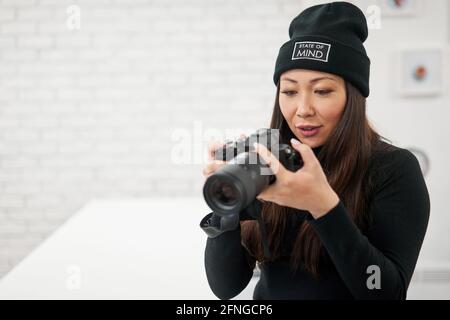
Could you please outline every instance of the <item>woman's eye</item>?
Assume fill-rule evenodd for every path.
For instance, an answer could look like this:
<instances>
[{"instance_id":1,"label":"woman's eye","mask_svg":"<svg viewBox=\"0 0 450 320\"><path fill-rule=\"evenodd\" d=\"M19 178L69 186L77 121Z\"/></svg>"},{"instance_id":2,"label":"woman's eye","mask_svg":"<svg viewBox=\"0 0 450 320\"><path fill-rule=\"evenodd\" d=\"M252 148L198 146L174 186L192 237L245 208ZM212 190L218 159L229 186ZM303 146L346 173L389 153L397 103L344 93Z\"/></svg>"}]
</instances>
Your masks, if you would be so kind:
<instances>
[{"instance_id":1,"label":"woman's eye","mask_svg":"<svg viewBox=\"0 0 450 320\"><path fill-rule=\"evenodd\" d=\"M320 95L327 95L333 91L331 90L317 90L314 92Z\"/></svg>"},{"instance_id":2,"label":"woman's eye","mask_svg":"<svg viewBox=\"0 0 450 320\"><path fill-rule=\"evenodd\" d=\"M296 93L294 92L296 91L283 91L282 93L288 96L290 96Z\"/></svg>"},{"instance_id":3,"label":"woman's eye","mask_svg":"<svg viewBox=\"0 0 450 320\"><path fill-rule=\"evenodd\" d=\"M321 90L315 90L314 92L319 95L324 96L325 96L333 92L333 90L325 89ZM287 96L292 96L296 94L298 92L290 90L291 91L288 90L281 92Z\"/></svg>"}]
</instances>

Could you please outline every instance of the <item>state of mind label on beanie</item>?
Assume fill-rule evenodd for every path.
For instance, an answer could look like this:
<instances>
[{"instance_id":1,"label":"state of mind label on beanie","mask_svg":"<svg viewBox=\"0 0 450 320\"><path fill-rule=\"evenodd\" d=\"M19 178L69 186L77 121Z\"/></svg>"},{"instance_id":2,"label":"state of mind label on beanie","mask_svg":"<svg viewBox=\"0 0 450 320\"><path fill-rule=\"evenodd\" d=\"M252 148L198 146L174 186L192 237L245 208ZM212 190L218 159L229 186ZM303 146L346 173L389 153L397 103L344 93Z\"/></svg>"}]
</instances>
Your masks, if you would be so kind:
<instances>
[{"instance_id":1,"label":"state of mind label on beanie","mask_svg":"<svg viewBox=\"0 0 450 320\"><path fill-rule=\"evenodd\" d=\"M292 58L292 60L304 59L315 60L326 62L328 62L328 56L332 45L329 44L317 42L304 41L304 42L295 42Z\"/></svg>"}]
</instances>

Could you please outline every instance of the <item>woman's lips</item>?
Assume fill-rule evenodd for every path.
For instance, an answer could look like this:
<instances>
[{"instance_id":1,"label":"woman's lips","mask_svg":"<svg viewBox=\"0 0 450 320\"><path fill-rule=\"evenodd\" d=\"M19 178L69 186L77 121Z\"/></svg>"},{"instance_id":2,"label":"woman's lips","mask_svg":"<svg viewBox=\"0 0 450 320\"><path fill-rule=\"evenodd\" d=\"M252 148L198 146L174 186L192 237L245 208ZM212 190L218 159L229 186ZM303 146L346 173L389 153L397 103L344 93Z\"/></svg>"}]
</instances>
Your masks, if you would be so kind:
<instances>
[{"instance_id":1,"label":"woman's lips","mask_svg":"<svg viewBox=\"0 0 450 320\"><path fill-rule=\"evenodd\" d=\"M311 130L305 130L298 127L297 126L297 130L305 137L312 137L318 134L320 130L321 127L317 127Z\"/></svg>"}]
</instances>

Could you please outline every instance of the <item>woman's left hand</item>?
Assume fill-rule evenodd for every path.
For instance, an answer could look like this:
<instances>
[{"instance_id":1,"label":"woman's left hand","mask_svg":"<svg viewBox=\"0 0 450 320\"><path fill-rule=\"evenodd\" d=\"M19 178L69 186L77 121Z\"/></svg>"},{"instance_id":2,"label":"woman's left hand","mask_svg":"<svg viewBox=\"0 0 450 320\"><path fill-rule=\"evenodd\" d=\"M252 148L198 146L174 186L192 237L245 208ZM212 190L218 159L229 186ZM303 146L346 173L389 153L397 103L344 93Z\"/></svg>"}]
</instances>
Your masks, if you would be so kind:
<instances>
[{"instance_id":1,"label":"woman's left hand","mask_svg":"<svg viewBox=\"0 0 450 320\"><path fill-rule=\"evenodd\" d=\"M279 205L297 209L309 211L314 218L317 219L326 214L339 203L339 197L331 187L321 166L312 149L307 145L302 143L295 139L291 139L292 147L300 153L304 164L297 172L293 172L286 169L279 161L265 146L255 143L254 146L257 152L268 164L271 170L276 176L276 181L257 196L257 199L265 201L273 202Z\"/></svg>"}]
</instances>

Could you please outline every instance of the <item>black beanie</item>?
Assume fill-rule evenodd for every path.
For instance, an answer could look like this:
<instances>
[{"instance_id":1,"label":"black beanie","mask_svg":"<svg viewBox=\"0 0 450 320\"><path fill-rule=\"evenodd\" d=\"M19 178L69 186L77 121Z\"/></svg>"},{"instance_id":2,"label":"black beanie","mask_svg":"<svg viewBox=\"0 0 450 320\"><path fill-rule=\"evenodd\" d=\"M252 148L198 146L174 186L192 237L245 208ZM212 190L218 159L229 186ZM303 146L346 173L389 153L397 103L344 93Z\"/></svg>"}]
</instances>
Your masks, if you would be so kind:
<instances>
[{"instance_id":1,"label":"black beanie","mask_svg":"<svg viewBox=\"0 0 450 320\"><path fill-rule=\"evenodd\" d=\"M289 36L291 40L282 45L277 58L273 80L276 86L282 73L291 69L304 69L320 71L338 75L353 84L366 98L369 94L369 84L370 62L363 45L368 35L367 23L363 12L353 4L346 2L334 2L310 7L298 15L291 23L289 27Z\"/></svg>"}]
</instances>

